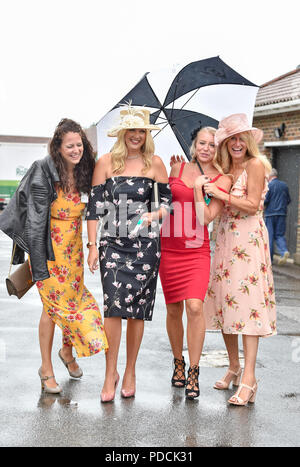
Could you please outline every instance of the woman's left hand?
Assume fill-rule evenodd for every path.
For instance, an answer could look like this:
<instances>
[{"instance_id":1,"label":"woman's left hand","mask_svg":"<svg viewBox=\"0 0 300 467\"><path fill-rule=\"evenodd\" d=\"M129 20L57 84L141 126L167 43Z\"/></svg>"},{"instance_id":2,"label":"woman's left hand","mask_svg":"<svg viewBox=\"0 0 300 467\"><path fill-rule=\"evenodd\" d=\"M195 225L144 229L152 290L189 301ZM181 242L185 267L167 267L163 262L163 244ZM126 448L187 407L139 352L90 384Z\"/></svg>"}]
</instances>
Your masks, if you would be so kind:
<instances>
[{"instance_id":1,"label":"woman's left hand","mask_svg":"<svg viewBox=\"0 0 300 467\"><path fill-rule=\"evenodd\" d=\"M195 179L194 186L197 189L202 189L202 187L210 181L210 178L204 175L200 175L202 176L199 176Z\"/></svg>"},{"instance_id":2,"label":"woman's left hand","mask_svg":"<svg viewBox=\"0 0 300 467\"><path fill-rule=\"evenodd\" d=\"M150 226L152 222L157 222L159 219L159 215L158 211L153 211L155 212L150 212L144 213L141 217L141 218L143 221L143 226Z\"/></svg>"},{"instance_id":3,"label":"woman's left hand","mask_svg":"<svg viewBox=\"0 0 300 467\"><path fill-rule=\"evenodd\" d=\"M215 183L208 183L208 182L203 185L203 186L205 193L213 197L221 199L220 198L220 196L222 192L219 189L216 185Z\"/></svg>"},{"instance_id":4,"label":"woman's left hand","mask_svg":"<svg viewBox=\"0 0 300 467\"><path fill-rule=\"evenodd\" d=\"M170 159L170 164L171 168L174 164L179 163L181 163L185 161L184 157L181 155L182 156L176 155L177 156L173 155L172 155Z\"/></svg>"}]
</instances>

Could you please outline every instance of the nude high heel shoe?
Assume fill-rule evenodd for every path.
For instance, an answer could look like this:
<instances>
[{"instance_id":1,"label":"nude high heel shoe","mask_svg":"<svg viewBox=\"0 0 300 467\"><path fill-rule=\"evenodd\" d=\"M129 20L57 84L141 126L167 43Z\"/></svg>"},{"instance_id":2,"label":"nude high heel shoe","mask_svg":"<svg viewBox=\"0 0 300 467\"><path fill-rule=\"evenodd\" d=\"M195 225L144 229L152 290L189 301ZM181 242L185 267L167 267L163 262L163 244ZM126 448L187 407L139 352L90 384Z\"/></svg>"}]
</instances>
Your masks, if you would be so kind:
<instances>
[{"instance_id":1,"label":"nude high heel shoe","mask_svg":"<svg viewBox=\"0 0 300 467\"><path fill-rule=\"evenodd\" d=\"M68 367L68 365L75 362L77 360L74 358L68 362L62 357L61 352L61 348L58 353L59 357L67 369L71 377L79 379L80 378L83 376L83 372L81 368L79 366L77 370L73 371L71 371Z\"/></svg>"},{"instance_id":2,"label":"nude high heel shoe","mask_svg":"<svg viewBox=\"0 0 300 467\"><path fill-rule=\"evenodd\" d=\"M228 401L229 404L239 406L245 406L249 403L254 403L256 398L257 388L257 382L252 386L254 387L251 387L243 383L240 384L238 390ZM241 391L244 387L245 388L249 389L250 393L248 398L244 400L239 395Z\"/></svg>"},{"instance_id":3,"label":"nude high heel shoe","mask_svg":"<svg viewBox=\"0 0 300 467\"><path fill-rule=\"evenodd\" d=\"M232 380L232 385L235 386L239 386L240 381L242 372L242 371L241 367L237 372L233 372L232 370L228 369L227 373L225 375L222 379L217 381L213 387L219 390L223 390L228 389L231 382ZM228 384L225 380L228 375L230 375L230 378Z\"/></svg>"},{"instance_id":4,"label":"nude high heel shoe","mask_svg":"<svg viewBox=\"0 0 300 467\"><path fill-rule=\"evenodd\" d=\"M41 367L38 371L39 376L40 376L42 392L43 391L46 393L53 394L57 394L62 392L62 388L58 385L55 387L54 388L48 387L46 383L45 382L50 379L54 378L54 375L50 376L42 376Z\"/></svg>"},{"instance_id":5,"label":"nude high heel shoe","mask_svg":"<svg viewBox=\"0 0 300 467\"><path fill-rule=\"evenodd\" d=\"M121 397L124 398L130 398L135 397L136 387L135 383L134 385L134 388L129 390L126 390L122 388L121 391Z\"/></svg>"},{"instance_id":6,"label":"nude high heel shoe","mask_svg":"<svg viewBox=\"0 0 300 467\"><path fill-rule=\"evenodd\" d=\"M115 385L113 393L105 393L101 392L100 398L101 396L101 401L102 403L111 402L114 400L115 395L116 391L119 381L119 373L115 381Z\"/></svg>"},{"instance_id":7,"label":"nude high heel shoe","mask_svg":"<svg viewBox=\"0 0 300 467\"><path fill-rule=\"evenodd\" d=\"M136 397L135 396L135 389L128 391L127 391L123 389L121 391L121 397L126 398Z\"/></svg>"}]
</instances>

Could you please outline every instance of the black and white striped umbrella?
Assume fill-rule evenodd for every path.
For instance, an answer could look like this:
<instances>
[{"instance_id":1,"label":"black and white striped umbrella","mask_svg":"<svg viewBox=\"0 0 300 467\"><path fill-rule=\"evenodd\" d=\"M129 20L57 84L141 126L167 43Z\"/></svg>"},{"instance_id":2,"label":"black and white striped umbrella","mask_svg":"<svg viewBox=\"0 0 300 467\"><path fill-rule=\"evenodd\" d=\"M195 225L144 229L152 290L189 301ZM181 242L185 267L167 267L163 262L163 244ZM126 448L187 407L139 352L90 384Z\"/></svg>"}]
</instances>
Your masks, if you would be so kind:
<instances>
[{"instance_id":1,"label":"black and white striped umbrella","mask_svg":"<svg viewBox=\"0 0 300 467\"><path fill-rule=\"evenodd\" d=\"M192 140L192 132L197 128L205 126L217 127L219 120L233 113L245 113L250 123L252 122L256 95L259 88L231 68L218 57L210 58L190 63L180 69L173 67L172 69L146 73L133 89L104 116L97 124L98 155L109 152L114 142L111 137L107 137L107 131L119 122L120 106L130 102L135 107L146 107L150 112L150 122L161 127L161 131L152 131L155 144L155 153L161 157L168 167L171 154L185 154L189 160L189 150Z\"/></svg>"}]
</instances>

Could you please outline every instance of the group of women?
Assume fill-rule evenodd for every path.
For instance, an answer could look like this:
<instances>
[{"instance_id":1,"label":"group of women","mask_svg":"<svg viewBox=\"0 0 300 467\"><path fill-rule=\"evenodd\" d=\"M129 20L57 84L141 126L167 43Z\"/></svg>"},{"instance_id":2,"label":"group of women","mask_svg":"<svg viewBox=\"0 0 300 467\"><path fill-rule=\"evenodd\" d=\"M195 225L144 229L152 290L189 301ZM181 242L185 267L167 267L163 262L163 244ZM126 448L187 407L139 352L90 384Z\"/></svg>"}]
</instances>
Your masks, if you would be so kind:
<instances>
[{"instance_id":1,"label":"group of women","mask_svg":"<svg viewBox=\"0 0 300 467\"><path fill-rule=\"evenodd\" d=\"M220 121L218 130L208 127L195 131L191 152L191 161L187 163L172 159L170 177L160 157L154 155L154 144L150 131L160 128L150 124L149 111L128 106L120 111L120 123L109 131L108 135L117 138L110 153L101 156L96 164L90 143L80 125L68 119L61 120L50 143L50 155L41 161L36 161L26 174L10 203L0 217L0 227L16 244L14 264L22 262L25 250L29 255L33 279L36 283L43 305L39 328L42 363L39 373L44 391L58 394L62 390L55 379L51 357L55 323L62 329L63 341L59 356L71 376L79 379L83 373L71 352L74 346L78 357L89 356L104 350L106 358L105 379L101 394L101 402L113 401L119 380L118 359L123 319L127 320L126 345L126 366L122 381L121 396L126 398L135 396L136 386L135 368L144 330L144 320L152 321L158 274L161 280L167 308L167 330L174 358L174 369L171 381L173 386L185 389L186 398L193 399L199 396L199 366L206 329L221 329L228 353L229 367L223 378L215 383L214 388L221 390L227 389L231 382L239 388L229 400L229 404L244 405L254 401L257 389L255 370L259 338L276 334L275 300L267 233L262 216L263 202L267 189L267 175L271 168L267 159L259 154L257 143L262 139L262 131L250 126L244 113L232 115ZM88 233L88 267L93 274L100 267L103 296L104 324L96 301L84 285L81 219L85 206L82 193L89 195L86 217ZM218 216L220 217L212 266L207 225ZM189 368L186 374L183 352L183 318L184 303L186 308ZM243 373L239 361L238 338L242 334L245 363ZM158 209L151 209L155 184L158 188L159 204ZM97 233L100 223L100 240L98 246Z\"/></svg>"}]
</instances>

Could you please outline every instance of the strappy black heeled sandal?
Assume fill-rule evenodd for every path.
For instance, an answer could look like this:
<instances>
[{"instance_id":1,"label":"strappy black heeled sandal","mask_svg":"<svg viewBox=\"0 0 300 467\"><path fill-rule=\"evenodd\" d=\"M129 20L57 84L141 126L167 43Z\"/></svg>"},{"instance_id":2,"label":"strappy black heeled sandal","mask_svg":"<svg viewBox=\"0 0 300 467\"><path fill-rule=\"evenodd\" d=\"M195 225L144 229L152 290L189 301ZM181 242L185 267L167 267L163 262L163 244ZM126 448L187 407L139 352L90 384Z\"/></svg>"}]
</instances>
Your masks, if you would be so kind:
<instances>
[{"instance_id":1,"label":"strappy black heeled sandal","mask_svg":"<svg viewBox=\"0 0 300 467\"><path fill-rule=\"evenodd\" d=\"M188 369L188 376L186 385L191 387L190 388L186 388L185 392L186 398L192 400L199 396L200 395L199 384L199 367L198 365L194 365Z\"/></svg>"},{"instance_id":2,"label":"strappy black heeled sandal","mask_svg":"<svg viewBox=\"0 0 300 467\"><path fill-rule=\"evenodd\" d=\"M176 387L181 388L185 387L186 382L185 373L185 361L183 356L182 355L182 359L178 359L174 358L174 370L173 375L171 380L172 386Z\"/></svg>"}]
</instances>

